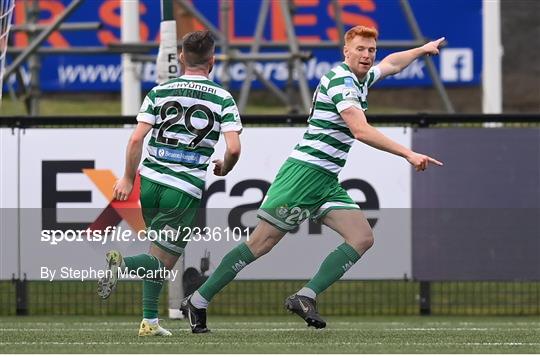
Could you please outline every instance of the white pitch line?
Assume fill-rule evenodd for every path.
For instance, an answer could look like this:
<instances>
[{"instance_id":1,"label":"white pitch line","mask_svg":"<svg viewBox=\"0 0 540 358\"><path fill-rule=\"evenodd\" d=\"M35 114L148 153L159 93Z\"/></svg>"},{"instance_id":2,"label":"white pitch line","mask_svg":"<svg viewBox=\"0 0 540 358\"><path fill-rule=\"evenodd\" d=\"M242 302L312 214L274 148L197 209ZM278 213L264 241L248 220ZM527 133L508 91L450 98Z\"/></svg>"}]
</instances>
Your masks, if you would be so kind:
<instances>
[{"instance_id":1,"label":"white pitch line","mask_svg":"<svg viewBox=\"0 0 540 358\"><path fill-rule=\"evenodd\" d=\"M30 321L26 322L10 322L14 324L40 326L51 326L80 325L84 326L89 325L103 325L107 326L122 325L138 325L141 321L107 321L85 322L35 322ZM495 322L484 321L480 322L423 322L422 325L429 326L448 326L452 325L463 326L474 326L480 324L486 326L540 326L540 321L520 322ZM387 322L366 322L358 321L352 322L336 321L331 324L345 326L360 325L367 326L365 325L398 326L410 326L412 322L395 322L391 321ZM257 321L238 321L224 322L222 321L217 324L230 325L294 325L299 322L265 321L267 322ZM173 322L177 320L164 319L159 321L166 322Z\"/></svg>"},{"instance_id":2,"label":"white pitch line","mask_svg":"<svg viewBox=\"0 0 540 358\"><path fill-rule=\"evenodd\" d=\"M456 342L442 343L423 343L383 342L309 342L310 346L318 345L327 346L341 346L345 345L352 346L369 346L373 345L382 346L435 346L439 347L450 346L458 347L465 346L540 346L540 343L534 342L468 342L460 343ZM0 342L0 346L13 345L101 345L145 345L198 345L202 346L209 345L220 345L235 346L246 345L246 343L220 342L188 342L182 341L172 342L159 339L159 341L131 342L60 342L56 341L38 342L33 341L5 342ZM306 345L304 342L259 342L258 345L274 345L283 346Z\"/></svg>"},{"instance_id":3,"label":"white pitch line","mask_svg":"<svg viewBox=\"0 0 540 358\"><path fill-rule=\"evenodd\" d=\"M34 326L123 326L139 325L140 321L98 321L94 322L9 322L10 325L15 325L25 327L29 325ZM462 326L485 326L490 329L493 326L501 327L510 326L540 326L540 322L533 321L529 322L484 322L474 322L428 322L422 323L422 327L417 328L435 328L443 326L449 326L453 325ZM292 326L296 325L301 321L279 322L281 321L261 322L244 321L228 322L219 321L211 325L236 326ZM409 322L350 322L337 321L329 323L336 326L407 326L406 329L416 324ZM160 320L160 322L168 324L175 322L183 323L183 320Z\"/></svg>"},{"instance_id":4,"label":"white pitch line","mask_svg":"<svg viewBox=\"0 0 540 358\"><path fill-rule=\"evenodd\" d=\"M540 330L540 327L524 328L518 328L514 327L506 328L432 328L411 328L379 328L375 330L388 331L431 331L435 332L458 331L513 331L523 331ZM95 332L106 331L104 332L132 331L136 330L135 325L133 329L121 328L70 328L66 327L56 328L0 328L0 331L13 332L23 331L38 332L62 331ZM301 328L277 328L225 328L217 326L212 326L218 331L260 331L264 332L281 331L305 331L309 329L305 327ZM343 328L334 328L325 328L324 331L373 331L375 328L363 328L359 327ZM189 328L171 328L174 330L189 331Z\"/></svg>"},{"instance_id":5,"label":"white pitch line","mask_svg":"<svg viewBox=\"0 0 540 358\"><path fill-rule=\"evenodd\" d=\"M10 325L16 325L24 328L29 325L34 326L97 326L101 325L108 326L128 326L139 325L140 321L97 321L95 322L11 322ZM494 328L493 326L501 327L512 326L540 326L540 322L533 321L529 322L486 322L484 321L479 324L479 322L428 322L422 323L422 327L417 328L436 328L442 326L456 325L461 326L477 326L476 328ZM244 321L234 321L230 322L220 322L212 323L213 326L248 326L273 326L277 325L282 326L293 326L298 324L298 322L284 322L274 321L270 322ZM349 322L337 321L329 323L336 326L382 326L383 329L386 326L412 326L416 323L406 322L364 322L360 321L354 322ZM172 320L161 320L161 322L172 322ZM485 327L478 327L479 326L487 326Z\"/></svg>"}]
</instances>

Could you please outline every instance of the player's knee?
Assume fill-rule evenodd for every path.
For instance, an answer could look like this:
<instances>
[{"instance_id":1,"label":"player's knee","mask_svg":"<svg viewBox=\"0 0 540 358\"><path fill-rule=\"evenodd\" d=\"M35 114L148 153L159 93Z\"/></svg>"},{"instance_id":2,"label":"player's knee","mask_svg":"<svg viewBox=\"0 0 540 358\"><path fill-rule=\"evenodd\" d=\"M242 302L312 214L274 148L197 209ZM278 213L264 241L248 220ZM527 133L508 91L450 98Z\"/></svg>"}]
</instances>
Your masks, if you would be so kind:
<instances>
[{"instance_id":1,"label":"player's knee","mask_svg":"<svg viewBox=\"0 0 540 358\"><path fill-rule=\"evenodd\" d=\"M276 245L277 241L271 237L267 237L267 238L260 240L253 241L249 241L247 244L250 249L250 250L255 257L258 258L266 254L271 251L274 246Z\"/></svg>"},{"instance_id":2,"label":"player's knee","mask_svg":"<svg viewBox=\"0 0 540 358\"><path fill-rule=\"evenodd\" d=\"M157 258L163 265L167 270L172 270L174 267L178 259L178 257L165 252L164 251L160 249L157 250L152 248L150 254Z\"/></svg>"},{"instance_id":3,"label":"player's knee","mask_svg":"<svg viewBox=\"0 0 540 358\"><path fill-rule=\"evenodd\" d=\"M250 250L256 259L264 255L269 252L272 248L268 245L262 241L260 242L248 242L247 244Z\"/></svg>"},{"instance_id":4,"label":"player's knee","mask_svg":"<svg viewBox=\"0 0 540 358\"><path fill-rule=\"evenodd\" d=\"M175 260L173 264L173 262L169 262L164 266L168 269L166 270L172 270L174 267L176 262Z\"/></svg>"},{"instance_id":5,"label":"player's knee","mask_svg":"<svg viewBox=\"0 0 540 358\"><path fill-rule=\"evenodd\" d=\"M370 230L370 232L366 238L365 239L363 243L365 250L367 250L371 248L373 246L374 242L374 237L372 232Z\"/></svg>"},{"instance_id":6,"label":"player's knee","mask_svg":"<svg viewBox=\"0 0 540 358\"><path fill-rule=\"evenodd\" d=\"M374 238L373 233L370 229L369 232L367 232L360 234L355 235L346 240L348 244L352 246L356 251L362 254L368 250L372 247L374 243Z\"/></svg>"},{"instance_id":7,"label":"player's knee","mask_svg":"<svg viewBox=\"0 0 540 358\"><path fill-rule=\"evenodd\" d=\"M178 258L176 257L163 257L159 258L162 263L167 270L172 270L174 267Z\"/></svg>"},{"instance_id":8,"label":"player's knee","mask_svg":"<svg viewBox=\"0 0 540 358\"><path fill-rule=\"evenodd\" d=\"M257 258L262 256L271 251L272 249L280 240L286 234L278 230L269 224L263 221L261 221L251 235L247 244L251 251L253 255Z\"/></svg>"}]
</instances>

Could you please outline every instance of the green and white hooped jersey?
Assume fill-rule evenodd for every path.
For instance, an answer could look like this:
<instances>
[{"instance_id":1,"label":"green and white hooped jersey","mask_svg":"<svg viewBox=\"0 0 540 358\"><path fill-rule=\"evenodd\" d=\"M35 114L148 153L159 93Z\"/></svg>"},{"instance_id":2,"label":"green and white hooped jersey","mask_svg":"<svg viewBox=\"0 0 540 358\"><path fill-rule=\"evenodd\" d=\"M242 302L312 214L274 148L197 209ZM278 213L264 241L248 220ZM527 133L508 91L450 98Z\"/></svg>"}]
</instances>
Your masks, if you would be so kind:
<instances>
[{"instance_id":1,"label":"green and white hooped jersey","mask_svg":"<svg viewBox=\"0 0 540 358\"><path fill-rule=\"evenodd\" d=\"M147 147L148 155L143 162L139 174L150 180L182 191L196 198L201 198L205 183L206 172L210 158L214 151L214 147L218 141L221 132L242 131L242 125L236 104L230 93L212 81L203 76L185 75L154 87L145 97L136 121L148 123L152 125L151 137Z\"/></svg>"},{"instance_id":2,"label":"green and white hooped jersey","mask_svg":"<svg viewBox=\"0 0 540 358\"><path fill-rule=\"evenodd\" d=\"M365 111L368 107L367 98L368 88L376 82L380 77L381 72L378 66L373 66L362 81L359 81L346 64L342 63L334 68L322 78L313 96L313 103L310 115L308 119L309 126L301 141L294 149L290 157L305 162L315 165L337 175L345 164L348 152L355 140L347 125L340 115L342 111L353 106Z\"/></svg>"}]
</instances>

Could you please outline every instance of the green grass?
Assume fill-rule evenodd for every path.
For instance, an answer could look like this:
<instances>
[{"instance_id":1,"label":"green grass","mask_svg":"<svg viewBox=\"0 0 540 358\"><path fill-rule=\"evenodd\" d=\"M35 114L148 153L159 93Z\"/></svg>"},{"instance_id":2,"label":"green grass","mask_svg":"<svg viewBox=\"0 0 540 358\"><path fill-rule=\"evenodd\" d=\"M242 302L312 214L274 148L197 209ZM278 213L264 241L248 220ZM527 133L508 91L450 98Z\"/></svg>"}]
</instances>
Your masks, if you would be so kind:
<instances>
[{"instance_id":1,"label":"green grass","mask_svg":"<svg viewBox=\"0 0 540 358\"><path fill-rule=\"evenodd\" d=\"M48 116L55 115L103 115L116 116L121 115L121 104L120 99L112 99L104 98L101 95L97 97L83 98L79 96L72 98L50 98L42 99L40 103L40 115ZM278 105L270 105L255 104L247 106L245 114L263 115L276 114L287 114L287 107ZM2 101L0 108L0 116L5 116L26 115L26 111L22 101L13 101L6 96Z\"/></svg>"},{"instance_id":2,"label":"green grass","mask_svg":"<svg viewBox=\"0 0 540 358\"><path fill-rule=\"evenodd\" d=\"M61 115L104 115L114 116L121 115L121 102L119 96L115 94L108 96L103 94L95 95L90 94L86 97L82 95L76 95L72 96L60 95L53 97L49 96L40 100L40 115L46 116ZM259 95L252 103L248 104L243 114L258 115L274 115L287 114L287 107L278 103L273 100L266 104L264 98ZM23 102L19 100L15 101L11 100L7 94L0 103L0 116L22 116L26 115L25 107ZM370 106L369 113L374 114L387 113L385 114L414 113L406 108L388 108L384 107Z\"/></svg>"},{"instance_id":3,"label":"green grass","mask_svg":"<svg viewBox=\"0 0 540 358\"><path fill-rule=\"evenodd\" d=\"M193 335L187 328L187 322L163 320L161 325L172 330L174 335L170 337L137 338L139 318L135 317L110 317L102 318L78 316L33 316L20 318L15 317L3 318L0 322L0 353L210 353L474 353L478 354L499 353L540 353L540 323L537 318L511 317L500 318L488 317L353 317L327 317L328 325L324 330L308 329L299 318L291 316L259 317L209 317L209 323L212 333L204 335Z\"/></svg>"},{"instance_id":4,"label":"green grass","mask_svg":"<svg viewBox=\"0 0 540 358\"><path fill-rule=\"evenodd\" d=\"M96 99L90 98L91 99L75 98L71 99L65 98L48 98L40 101L40 115L48 116L55 115L121 115L121 102L117 99L100 98ZM0 116L27 115L23 101L13 101L6 95L2 100L0 111Z\"/></svg>"}]
</instances>

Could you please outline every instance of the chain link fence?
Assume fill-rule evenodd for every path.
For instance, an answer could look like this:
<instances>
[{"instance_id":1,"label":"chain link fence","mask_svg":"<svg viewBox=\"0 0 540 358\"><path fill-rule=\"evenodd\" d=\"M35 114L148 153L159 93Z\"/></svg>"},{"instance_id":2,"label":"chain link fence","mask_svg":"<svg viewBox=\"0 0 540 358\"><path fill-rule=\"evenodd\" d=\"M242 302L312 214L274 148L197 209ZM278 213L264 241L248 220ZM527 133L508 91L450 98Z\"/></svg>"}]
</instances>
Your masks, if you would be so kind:
<instances>
[{"instance_id":1,"label":"chain link fence","mask_svg":"<svg viewBox=\"0 0 540 358\"><path fill-rule=\"evenodd\" d=\"M391 280L343 280L338 282L321 295L318 300L321 314L326 315L350 316L377 315L420 315L421 311L435 315L540 315L540 282L436 282L428 283L428 294L422 293L420 282ZM142 285L141 281L126 281L120 282L114 294L106 301L97 298L95 281L82 282L76 281L23 281L26 285L26 298L17 294L16 282L0 281L0 315L15 315L18 311L31 315L141 315ZM287 313L283 306L284 298L297 291L306 282L291 280L284 281L270 280L240 280L233 282L214 298L208 314L219 315L281 315ZM167 285L165 285L160 306L161 316L167 316ZM427 307L428 311L421 309Z\"/></svg>"}]
</instances>

